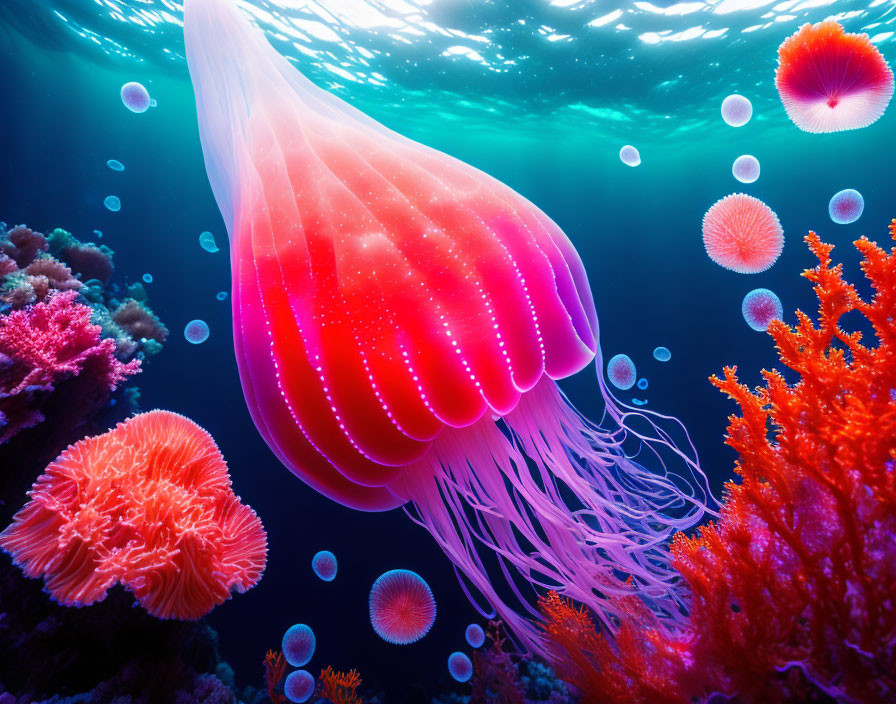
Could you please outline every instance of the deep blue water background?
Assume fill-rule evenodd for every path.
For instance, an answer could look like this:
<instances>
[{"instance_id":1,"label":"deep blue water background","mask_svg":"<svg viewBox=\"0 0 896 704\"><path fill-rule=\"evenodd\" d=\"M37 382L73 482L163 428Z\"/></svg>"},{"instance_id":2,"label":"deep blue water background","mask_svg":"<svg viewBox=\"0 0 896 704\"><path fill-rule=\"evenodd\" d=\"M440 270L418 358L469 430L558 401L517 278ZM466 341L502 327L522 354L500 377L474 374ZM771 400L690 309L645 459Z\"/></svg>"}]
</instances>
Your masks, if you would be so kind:
<instances>
[{"instance_id":1,"label":"deep blue water background","mask_svg":"<svg viewBox=\"0 0 896 704\"><path fill-rule=\"evenodd\" d=\"M186 68L102 64L46 46L35 46L12 31L0 31L0 155L0 220L46 231L58 226L114 248L117 269L133 281L150 272L149 303L171 330L170 340L138 378L143 408L166 408L189 416L212 432L229 464L235 489L262 517L270 540L268 570L259 586L216 609L209 618L240 684L259 683L263 655L293 622L307 622L318 634L318 650L311 667L359 668L367 686L384 690L396 700L433 690L451 650L463 648L463 630L476 616L457 586L451 567L428 536L399 511L364 515L319 497L281 466L257 434L243 402L232 347L229 301L219 302L214 294L230 287L225 231L206 180ZM889 155L896 151L896 108L868 130L830 135L806 135L777 117L732 130L720 121L687 131L653 129L627 138L548 120L505 129L499 114L493 123L478 121L464 128L366 107L395 129L484 169L528 197L564 228L584 260L595 293L605 359L620 351L629 354L650 385L646 392L624 393L648 398L650 408L679 417L688 428L716 492L732 474L734 454L722 444L726 417L735 407L708 384L707 376L735 363L748 384L759 382L759 369L777 364L769 336L749 330L739 313L742 296L758 285L776 290L792 323L794 309L815 310L810 287L798 274L814 262L800 238L812 227L833 244L852 281L859 281L857 255L848 243L863 233L882 243L896 206ZM715 200L737 190L762 198L778 213L786 233L784 254L770 272L745 277L719 268L706 257L700 237L700 218ZM385 570L402 567L417 571L431 584L440 609L432 634L412 647L386 645L372 631L367 616L367 593L374 579ZM829 197L847 186L865 195L865 215L854 225L835 226L826 215ZM597 418L601 408L592 367L562 384L581 411ZM143 81L159 105L141 116L124 110L117 91L127 80ZM337 581L324 584L312 575L309 559L318 549L331 549L340 559ZM759 157L763 173L755 185L739 185L730 174L732 160L745 152ZM182 329L194 317L208 321L212 337L197 347L184 341ZM622 165L616 155L625 141L638 145L644 162L635 170ZM211 230L222 250L212 255L199 248L198 234ZM672 350L671 363L656 363L650 353L659 344ZM107 194L121 197L122 211L112 214L102 206ZM123 174L106 168L108 158L126 165Z\"/></svg>"}]
</instances>

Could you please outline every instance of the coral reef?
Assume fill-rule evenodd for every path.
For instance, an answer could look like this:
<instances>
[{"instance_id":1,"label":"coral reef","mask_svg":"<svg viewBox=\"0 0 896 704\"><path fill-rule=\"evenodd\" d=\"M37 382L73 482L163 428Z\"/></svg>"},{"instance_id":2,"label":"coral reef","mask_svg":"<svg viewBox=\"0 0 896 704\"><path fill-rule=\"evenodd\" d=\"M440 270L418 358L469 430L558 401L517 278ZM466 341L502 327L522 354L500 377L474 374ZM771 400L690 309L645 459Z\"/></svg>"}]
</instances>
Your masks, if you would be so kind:
<instances>
[{"instance_id":1,"label":"coral reef","mask_svg":"<svg viewBox=\"0 0 896 704\"><path fill-rule=\"evenodd\" d=\"M335 670L329 666L320 673L315 695L333 704L364 704L364 699L356 692L362 682L360 675L355 669L346 673Z\"/></svg>"},{"instance_id":2,"label":"coral reef","mask_svg":"<svg viewBox=\"0 0 896 704\"><path fill-rule=\"evenodd\" d=\"M585 702L690 702L720 694L743 702L830 701L877 703L896 698L896 474L896 320L896 247L887 252L864 237L855 243L863 257L862 269L875 294L867 301L842 276L842 265L832 265L831 248L812 232L805 239L820 264L802 274L813 283L819 304L817 324L799 310L794 328L776 320L768 327L782 363L799 377L789 384L781 371L763 371L764 385L752 391L738 381L734 367L711 381L740 405L741 415L731 417L726 441L740 454L735 470L741 481L728 483L721 517L692 536L677 534L672 552L690 596L690 614L682 630L671 634L659 627L654 616L637 603L624 604L615 640L595 630L590 614L553 594L541 600L546 632L554 646L565 677L581 691ZM840 322L847 315L873 330L877 344L864 343L862 331L847 332ZM896 219L889 231L896 241Z\"/></svg>"},{"instance_id":3,"label":"coral reef","mask_svg":"<svg viewBox=\"0 0 896 704\"><path fill-rule=\"evenodd\" d=\"M117 581L130 590L149 613L160 618L197 619L230 597L231 591L244 592L256 584L265 569L267 547L266 534L256 514L233 493L226 465L211 436L190 420L168 411L153 411L130 418L103 435L86 438L72 445L39 477L30 493L30 502L16 514L12 524L0 534L0 547L9 552L29 577L44 577L47 591L63 605L79 606L101 601Z\"/></svg>"},{"instance_id":4,"label":"coral reef","mask_svg":"<svg viewBox=\"0 0 896 704\"><path fill-rule=\"evenodd\" d=\"M0 704L158 704L162 702L177 704L263 704L263 694L251 688L236 693L230 667L220 660L216 633L203 622L162 621L133 606L133 597L118 587L103 602L80 609L65 608L47 599L38 582L26 578L0 554ZM74 646L60 648L60 642Z\"/></svg>"},{"instance_id":5,"label":"coral reef","mask_svg":"<svg viewBox=\"0 0 896 704\"><path fill-rule=\"evenodd\" d=\"M90 322L91 309L75 301L75 291L52 295L48 300L0 317L0 444L20 431L43 421L42 405L56 390L62 382L78 377L80 392L78 401L85 416L94 413L107 402L112 391L128 376L139 371L140 361L135 359L123 365L114 355L114 343L100 338L100 328Z\"/></svg>"}]
</instances>

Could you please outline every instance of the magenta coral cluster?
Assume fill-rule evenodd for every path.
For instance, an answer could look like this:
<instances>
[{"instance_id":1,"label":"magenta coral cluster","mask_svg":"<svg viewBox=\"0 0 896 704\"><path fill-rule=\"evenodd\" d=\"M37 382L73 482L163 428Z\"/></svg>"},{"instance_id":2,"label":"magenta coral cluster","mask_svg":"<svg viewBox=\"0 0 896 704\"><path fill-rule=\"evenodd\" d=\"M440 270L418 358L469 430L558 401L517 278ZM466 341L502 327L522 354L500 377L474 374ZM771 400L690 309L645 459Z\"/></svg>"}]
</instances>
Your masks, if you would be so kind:
<instances>
[{"instance_id":1,"label":"magenta coral cluster","mask_svg":"<svg viewBox=\"0 0 896 704\"><path fill-rule=\"evenodd\" d=\"M91 308L76 302L76 292L55 292L45 301L0 317L0 444L21 430L36 425L45 419L41 410L42 402L52 394L62 382L80 376L85 394L79 399L85 411L96 410L108 401L109 396L122 381L139 370L141 360L133 360L125 364L114 357L115 344L111 339L101 339L99 326L91 324Z\"/></svg>"}]
</instances>

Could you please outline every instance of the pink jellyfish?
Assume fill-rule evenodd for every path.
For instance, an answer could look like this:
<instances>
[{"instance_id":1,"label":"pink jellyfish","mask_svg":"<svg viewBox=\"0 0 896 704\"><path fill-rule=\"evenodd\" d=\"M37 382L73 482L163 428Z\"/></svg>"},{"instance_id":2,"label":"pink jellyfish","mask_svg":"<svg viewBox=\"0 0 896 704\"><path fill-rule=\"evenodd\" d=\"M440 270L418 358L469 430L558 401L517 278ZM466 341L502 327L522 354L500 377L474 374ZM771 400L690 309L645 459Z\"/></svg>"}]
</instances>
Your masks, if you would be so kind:
<instances>
[{"instance_id":1,"label":"pink jellyfish","mask_svg":"<svg viewBox=\"0 0 896 704\"><path fill-rule=\"evenodd\" d=\"M617 405L601 378L606 429L578 415L554 382L591 364L597 353L598 322L583 264L566 236L543 212L509 188L465 163L400 136L312 83L279 54L229 0L185 0L185 39L207 172L230 238L235 348L244 393L255 424L279 459L307 484L342 504L371 512L405 506L454 563L471 598L488 616L497 612L525 646L542 649L532 599L539 589L551 588L590 607L612 629L618 602L607 597L636 594L672 623L681 599L669 561L667 539L675 530L692 526L707 511L707 489L687 437L687 452L678 449L655 416ZM639 436L625 429L638 422Z\"/></svg>"}]
</instances>

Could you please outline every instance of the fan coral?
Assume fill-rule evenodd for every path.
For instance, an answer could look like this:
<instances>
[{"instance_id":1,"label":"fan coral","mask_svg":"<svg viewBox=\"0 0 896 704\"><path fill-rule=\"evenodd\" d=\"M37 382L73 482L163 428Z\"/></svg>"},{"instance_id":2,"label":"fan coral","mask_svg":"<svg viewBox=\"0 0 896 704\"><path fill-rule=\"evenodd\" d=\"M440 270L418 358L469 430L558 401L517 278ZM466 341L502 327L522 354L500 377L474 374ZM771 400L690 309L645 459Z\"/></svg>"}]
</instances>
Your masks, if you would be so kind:
<instances>
[{"instance_id":1,"label":"fan coral","mask_svg":"<svg viewBox=\"0 0 896 704\"><path fill-rule=\"evenodd\" d=\"M46 398L60 382L80 375L85 382L80 402L87 409L98 410L122 380L138 371L141 363L137 360L122 365L114 356L114 343L101 339L99 327L90 323L91 308L75 302L76 292L56 293L46 301L24 310L14 311L0 318L0 395L0 444L20 430L42 422L41 400Z\"/></svg>"},{"instance_id":2,"label":"fan coral","mask_svg":"<svg viewBox=\"0 0 896 704\"><path fill-rule=\"evenodd\" d=\"M334 704L364 704L364 700L356 693L362 682L360 675L355 669L347 673L336 671L329 666L320 673L316 695Z\"/></svg>"},{"instance_id":3,"label":"fan coral","mask_svg":"<svg viewBox=\"0 0 896 704\"><path fill-rule=\"evenodd\" d=\"M103 435L86 438L72 445L39 477L29 494L31 499L0 536L0 546L10 553L28 577L44 577L47 591L63 605L87 605L103 599L113 583L120 581L149 613L160 618L197 619L228 598L233 589L243 593L260 580L266 561L266 534L256 514L233 493L224 460L209 433L188 419L168 411L153 411L130 418Z\"/></svg>"},{"instance_id":4,"label":"fan coral","mask_svg":"<svg viewBox=\"0 0 896 704\"><path fill-rule=\"evenodd\" d=\"M764 385L753 392L738 382L734 367L711 381L740 405L741 415L730 418L727 441L740 455L735 470L742 480L728 484L721 517L692 537L677 533L672 547L676 565L690 592L690 615L682 631L670 635L656 626L655 617L635 602L626 605L614 643L595 631L591 615L552 594L541 601L547 631L568 679L583 691L584 701L627 702L685 702L718 692L750 702L803 701L814 695L852 702L892 701L896 693L896 541L896 320L896 247L887 252L864 237L854 244L863 256L862 269L875 294L865 301L831 261L832 247L810 232L805 241L820 263L804 273L820 301L817 325L799 310L794 328L776 320L768 327L782 363L800 377L790 385L780 371L763 371ZM878 340L876 345L862 344L862 332L846 332L839 322L848 313L863 315ZM896 219L889 231L896 241Z\"/></svg>"}]
</instances>

